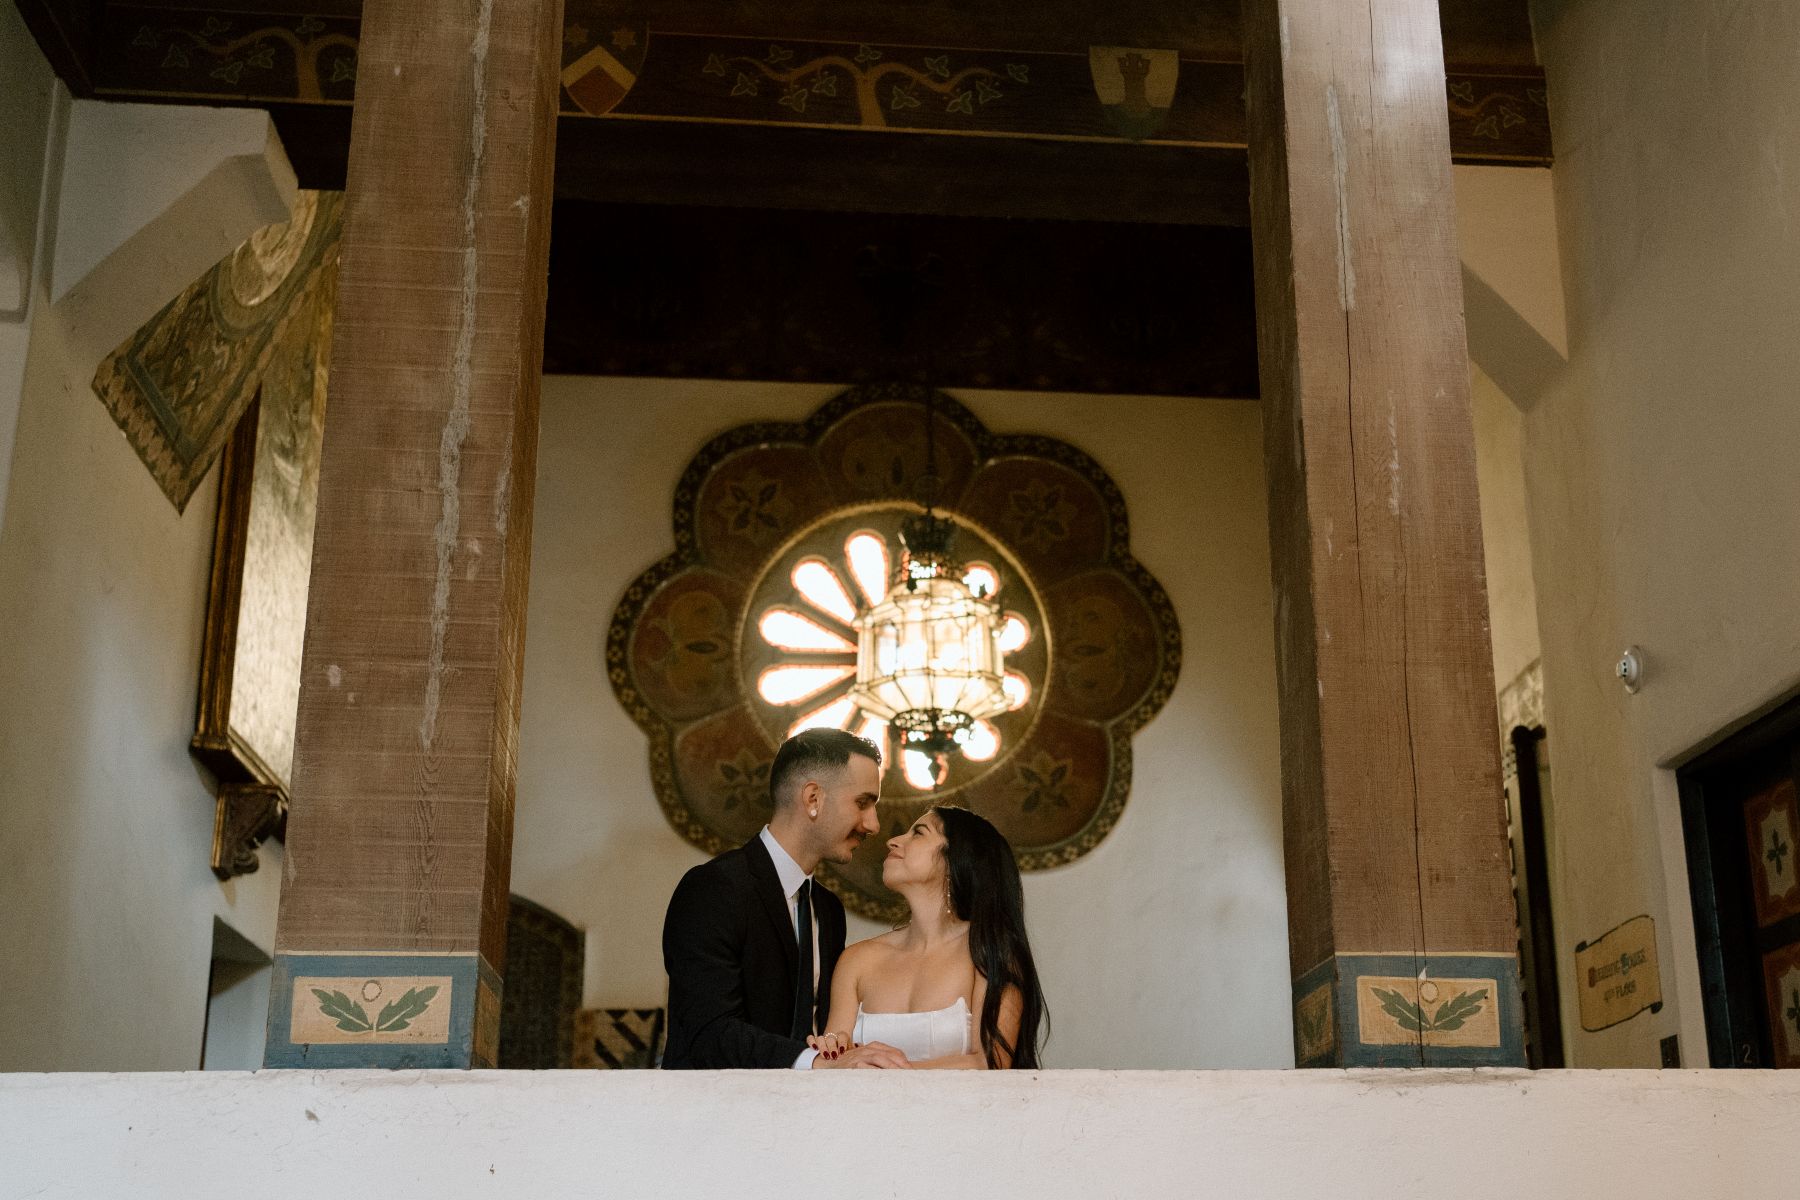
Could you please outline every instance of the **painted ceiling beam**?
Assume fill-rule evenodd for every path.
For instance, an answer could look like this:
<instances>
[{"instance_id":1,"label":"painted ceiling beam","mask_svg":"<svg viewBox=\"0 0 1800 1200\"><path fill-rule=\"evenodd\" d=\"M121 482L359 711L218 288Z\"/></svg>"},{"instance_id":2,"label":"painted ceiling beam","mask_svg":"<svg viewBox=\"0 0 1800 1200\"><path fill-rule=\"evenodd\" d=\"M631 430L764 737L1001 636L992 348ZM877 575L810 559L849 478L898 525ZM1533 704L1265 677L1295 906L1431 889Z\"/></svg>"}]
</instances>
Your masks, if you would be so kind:
<instances>
[{"instance_id":1,"label":"painted ceiling beam","mask_svg":"<svg viewBox=\"0 0 1800 1200\"><path fill-rule=\"evenodd\" d=\"M565 23L584 22L591 30L646 20L659 31L760 39L776 31L784 36L853 43L867 41L909 45L1000 46L1015 50L1056 52L1096 45L1160 46L1175 49L1186 58L1242 62L1243 44L1240 0L1193 0L1177 5L1164 0L1116 0L1101 6L1086 0L1042 0L1027 6L1008 0L762 0L720 5L716 0L566 0ZM1454 65L1528 68L1537 64L1526 0L1437 0L1445 60ZM358 20L364 8L359 0L134 0L106 0L105 10L158 9L285 17L297 13ZM99 8L85 0L27 0L52 6Z\"/></svg>"},{"instance_id":2,"label":"painted ceiling beam","mask_svg":"<svg viewBox=\"0 0 1800 1200\"><path fill-rule=\"evenodd\" d=\"M1236 3L1126 4L1124 11L1058 0L1021 17L1016 6L853 3L798 8L666 0L626 18L617 4L568 0L561 41L559 194L604 201L757 206L1187 223L1244 223L1244 78ZM108 3L82 45L53 59L75 90L108 97L270 107L306 186L341 187L357 68L360 5L346 0L313 0L314 15L242 10L285 6L249 0L163 1L156 5ZM1551 154L1547 99L1521 4L1444 0L1451 154L1460 162L1545 165ZM67 27L70 0L19 0L36 30Z\"/></svg>"}]
</instances>

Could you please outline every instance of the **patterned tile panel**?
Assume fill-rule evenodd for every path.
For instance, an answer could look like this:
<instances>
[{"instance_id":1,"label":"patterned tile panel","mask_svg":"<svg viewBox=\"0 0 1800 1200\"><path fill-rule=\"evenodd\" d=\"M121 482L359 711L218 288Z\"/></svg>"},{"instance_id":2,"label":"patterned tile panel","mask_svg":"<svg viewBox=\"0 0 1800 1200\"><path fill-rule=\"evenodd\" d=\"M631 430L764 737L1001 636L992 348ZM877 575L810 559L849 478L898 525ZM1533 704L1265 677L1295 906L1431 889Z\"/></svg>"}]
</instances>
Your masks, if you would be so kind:
<instances>
[{"instance_id":1,"label":"patterned tile panel","mask_svg":"<svg viewBox=\"0 0 1800 1200\"><path fill-rule=\"evenodd\" d=\"M1294 983L1297 1066L1308 1067L1525 1066L1518 963L1513 955L1489 953L1415 955L1404 953L1342 954L1318 964Z\"/></svg>"},{"instance_id":2,"label":"patterned tile panel","mask_svg":"<svg viewBox=\"0 0 1800 1200\"><path fill-rule=\"evenodd\" d=\"M666 1024L666 1008L614 1008L582 1010L576 1014L574 1068L647 1069L656 1067L661 1056Z\"/></svg>"},{"instance_id":3,"label":"patterned tile panel","mask_svg":"<svg viewBox=\"0 0 1800 1200\"><path fill-rule=\"evenodd\" d=\"M475 1020L477 987L500 995L500 981L477 955L330 953L305 954L277 953L264 1066L280 1068L462 1068L491 1065L491 1060L477 1056Z\"/></svg>"},{"instance_id":4,"label":"patterned tile panel","mask_svg":"<svg viewBox=\"0 0 1800 1200\"><path fill-rule=\"evenodd\" d=\"M1773 1045L1773 1065L1782 1068L1800 1068L1800 942L1794 942L1763 956L1763 970L1767 991L1766 995Z\"/></svg>"},{"instance_id":5,"label":"patterned tile panel","mask_svg":"<svg viewBox=\"0 0 1800 1200\"><path fill-rule=\"evenodd\" d=\"M1746 834L1751 865L1751 880L1758 925L1767 926L1800 912L1800 868L1796 848L1800 843L1800 820L1796 820L1796 788L1791 778L1785 780L1750 799L1745 806Z\"/></svg>"}]
</instances>

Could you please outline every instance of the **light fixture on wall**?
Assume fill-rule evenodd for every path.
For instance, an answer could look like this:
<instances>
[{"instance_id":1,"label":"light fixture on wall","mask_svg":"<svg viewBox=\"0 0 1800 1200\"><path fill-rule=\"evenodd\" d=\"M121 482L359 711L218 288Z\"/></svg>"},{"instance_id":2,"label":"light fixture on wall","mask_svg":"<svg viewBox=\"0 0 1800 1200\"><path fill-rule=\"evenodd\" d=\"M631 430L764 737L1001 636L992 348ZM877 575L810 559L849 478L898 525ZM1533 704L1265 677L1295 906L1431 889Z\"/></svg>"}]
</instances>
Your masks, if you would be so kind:
<instances>
[{"instance_id":1,"label":"light fixture on wall","mask_svg":"<svg viewBox=\"0 0 1800 1200\"><path fill-rule=\"evenodd\" d=\"M887 721L897 733L901 748L926 754L934 787L944 781L950 755L959 752L975 732L977 723L1015 706L1005 687L1001 635L1005 620L990 583L966 573L954 555L955 525L934 511L940 486L935 455L933 393L926 391L926 469L914 486L924 511L903 521L900 533L903 550L887 596L861 622L855 680L849 695L860 708Z\"/></svg>"},{"instance_id":2,"label":"light fixture on wall","mask_svg":"<svg viewBox=\"0 0 1800 1200\"><path fill-rule=\"evenodd\" d=\"M1643 675L1643 657L1640 649L1635 645L1625 648L1615 666L1615 675L1620 680L1628 694L1635 694L1642 685Z\"/></svg>"}]
</instances>

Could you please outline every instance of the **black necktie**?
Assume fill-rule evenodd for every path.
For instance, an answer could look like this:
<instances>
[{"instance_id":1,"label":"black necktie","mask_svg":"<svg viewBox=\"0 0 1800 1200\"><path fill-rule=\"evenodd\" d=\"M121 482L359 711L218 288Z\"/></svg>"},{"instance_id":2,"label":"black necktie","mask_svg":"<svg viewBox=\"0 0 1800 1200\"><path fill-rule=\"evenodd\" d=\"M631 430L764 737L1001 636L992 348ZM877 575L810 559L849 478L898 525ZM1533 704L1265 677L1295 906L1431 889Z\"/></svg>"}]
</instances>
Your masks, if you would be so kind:
<instances>
[{"instance_id":1,"label":"black necktie","mask_svg":"<svg viewBox=\"0 0 1800 1200\"><path fill-rule=\"evenodd\" d=\"M810 897L810 881L804 881L797 894L798 965L792 1026L792 1037L802 1040L813 1032L815 999L813 971L813 946L812 909Z\"/></svg>"}]
</instances>

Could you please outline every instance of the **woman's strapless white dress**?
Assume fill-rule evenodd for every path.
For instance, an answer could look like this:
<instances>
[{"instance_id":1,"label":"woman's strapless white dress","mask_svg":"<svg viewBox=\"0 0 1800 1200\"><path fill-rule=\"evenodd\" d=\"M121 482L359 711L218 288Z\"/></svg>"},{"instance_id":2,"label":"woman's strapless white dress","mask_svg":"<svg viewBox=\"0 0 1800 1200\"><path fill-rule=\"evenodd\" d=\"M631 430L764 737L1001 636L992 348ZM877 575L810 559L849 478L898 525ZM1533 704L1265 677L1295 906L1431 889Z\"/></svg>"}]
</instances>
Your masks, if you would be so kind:
<instances>
[{"instance_id":1,"label":"woman's strapless white dress","mask_svg":"<svg viewBox=\"0 0 1800 1200\"><path fill-rule=\"evenodd\" d=\"M919 1062L941 1057L969 1053L971 1046L971 1014L966 1001L960 996L954 1005L941 1010L915 1013L868 1013L859 1005L852 1038L858 1044L874 1041L889 1045L905 1054L909 1061Z\"/></svg>"}]
</instances>

